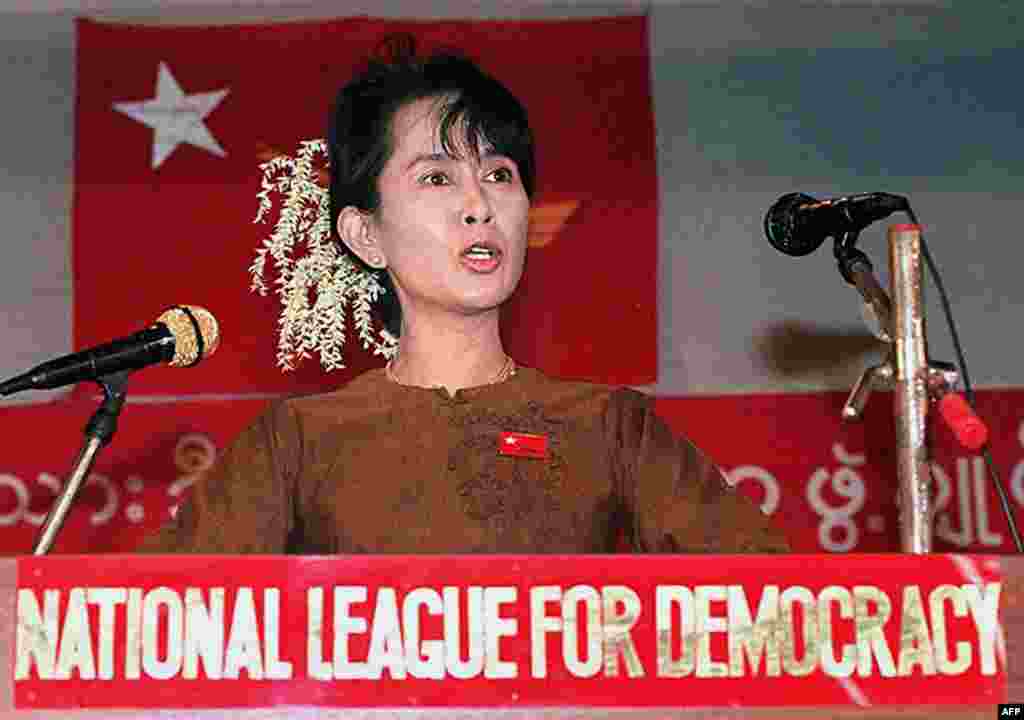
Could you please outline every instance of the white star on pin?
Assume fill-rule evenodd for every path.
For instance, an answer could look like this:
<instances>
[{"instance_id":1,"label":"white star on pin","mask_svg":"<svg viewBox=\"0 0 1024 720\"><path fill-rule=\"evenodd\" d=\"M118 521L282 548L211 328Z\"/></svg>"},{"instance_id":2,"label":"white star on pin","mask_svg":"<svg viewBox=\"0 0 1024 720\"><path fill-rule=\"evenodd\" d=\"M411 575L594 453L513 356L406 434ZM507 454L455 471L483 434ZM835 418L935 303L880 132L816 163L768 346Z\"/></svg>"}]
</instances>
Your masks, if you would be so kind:
<instances>
[{"instance_id":1,"label":"white star on pin","mask_svg":"<svg viewBox=\"0 0 1024 720\"><path fill-rule=\"evenodd\" d=\"M222 158L227 154L207 128L203 121L217 106L228 93L228 89L186 95L165 63L160 62L155 99L138 102L113 103L114 109L155 130L152 151L152 168L157 169L179 144L187 142Z\"/></svg>"}]
</instances>

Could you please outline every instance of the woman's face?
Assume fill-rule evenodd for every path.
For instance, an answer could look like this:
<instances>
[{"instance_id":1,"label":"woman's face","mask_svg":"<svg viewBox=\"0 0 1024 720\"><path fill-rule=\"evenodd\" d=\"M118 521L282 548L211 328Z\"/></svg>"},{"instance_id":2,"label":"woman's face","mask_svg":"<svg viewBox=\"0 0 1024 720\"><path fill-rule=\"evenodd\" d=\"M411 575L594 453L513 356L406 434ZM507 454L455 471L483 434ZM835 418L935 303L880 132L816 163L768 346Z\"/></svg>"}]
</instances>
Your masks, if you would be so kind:
<instances>
[{"instance_id":1,"label":"woman's face","mask_svg":"<svg viewBox=\"0 0 1024 720\"><path fill-rule=\"evenodd\" d=\"M371 222L371 231L386 261L402 304L404 318L409 320L453 313L469 316L496 308L512 294L521 277L527 244L529 202L514 161L480 146L478 154L471 153L455 125L451 139L458 158L445 154L439 137L438 98L425 98L397 110L393 122L394 151L384 166L379 182L381 205Z\"/></svg>"}]
</instances>

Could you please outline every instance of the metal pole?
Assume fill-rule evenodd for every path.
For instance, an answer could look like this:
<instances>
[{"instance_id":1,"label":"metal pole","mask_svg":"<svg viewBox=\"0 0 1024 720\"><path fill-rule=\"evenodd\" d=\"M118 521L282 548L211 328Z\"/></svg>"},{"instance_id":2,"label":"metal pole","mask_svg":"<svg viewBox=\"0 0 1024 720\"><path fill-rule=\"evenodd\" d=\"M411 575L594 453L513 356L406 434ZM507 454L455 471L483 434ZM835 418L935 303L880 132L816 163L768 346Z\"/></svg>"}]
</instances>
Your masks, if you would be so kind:
<instances>
[{"instance_id":1,"label":"metal pole","mask_svg":"<svg viewBox=\"0 0 1024 720\"><path fill-rule=\"evenodd\" d=\"M906 553L923 554L931 551L932 537L932 511L930 493L930 475L926 442L926 418L928 406L928 364L924 325L924 309L922 301L920 227L905 224L889 227L890 259L896 370L894 404L898 446L898 468L901 550Z\"/></svg>"},{"instance_id":2,"label":"metal pole","mask_svg":"<svg viewBox=\"0 0 1024 720\"><path fill-rule=\"evenodd\" d=\"M41 530L32 555L45 555L50 549L58 534L80 488L87 476L97 453L103 445L103 440L95 437L89 437L80 454L72 474L67 481L49 513Z\"/></svg>"},{"instance_id":3,"label":"metal pole","mask_svg":"<svg viewBox=\"0 0 1024 720\"><path fill-rule=\"evenodd\" d=\"M85 442L70 476L47 516L39 534L32 554L38 556L44 555L50 550L77 495L85 480L100 449L110 442L117 428L118 418L126 398L126 384L131 370L123 370L96 379L104 391L104 400L89 420L84 430Z\"/></svg>"}]
</instances>

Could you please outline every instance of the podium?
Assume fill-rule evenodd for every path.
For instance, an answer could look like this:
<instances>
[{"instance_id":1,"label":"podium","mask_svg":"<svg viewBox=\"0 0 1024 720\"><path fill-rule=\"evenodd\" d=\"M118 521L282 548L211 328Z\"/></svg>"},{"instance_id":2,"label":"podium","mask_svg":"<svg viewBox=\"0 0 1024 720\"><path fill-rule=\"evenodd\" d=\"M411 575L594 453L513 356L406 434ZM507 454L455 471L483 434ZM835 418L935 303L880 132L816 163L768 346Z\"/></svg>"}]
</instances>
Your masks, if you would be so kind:
<instances>
[{"instance_id":1,"label":"podium","mask_svg":"<svg viewBox=\"0 0 1024 720\"><path fill-rule=\"evenodd\" d=\"M0 560L0 654L6 664L0 682L0 718L280 718L483 718L993 718L998 703L1023 701L1024 561L1015 557L970 555L594 556L331 556L55 556Z\"/></svg>"}]
</instances>

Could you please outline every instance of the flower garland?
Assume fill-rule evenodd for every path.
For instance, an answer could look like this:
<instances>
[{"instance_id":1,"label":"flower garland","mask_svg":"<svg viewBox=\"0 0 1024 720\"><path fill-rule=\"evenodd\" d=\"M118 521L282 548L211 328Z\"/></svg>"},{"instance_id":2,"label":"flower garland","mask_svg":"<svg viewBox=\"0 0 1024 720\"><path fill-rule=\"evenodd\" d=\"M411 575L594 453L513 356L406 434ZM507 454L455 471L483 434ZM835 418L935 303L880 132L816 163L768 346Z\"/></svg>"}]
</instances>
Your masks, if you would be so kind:
<instances>
[{"instance_id":1,"label":"flower garland","mask_svg":"<svg viewBox=\"0 0 1024 720\"><path fill-rule=\"evenodd\" d=\"M322 139L302 141L296 156L279 155L260 165L263 174L255 223L266 222L274 207L274 196L280 197L280 211L271 233L261 244L249 269L251 280L250 291L267 296L267 259L272 257L277 276L274 284L282 305L278 321L277 362L282 371L294 370L298 363L317 352L325 370L344 369L343 350L347 336L347 317L350 312L363 347L389 359L397 353L398 339L382 328L374 332L371 316L371 304L387 291L379 282L376 275L362 266L348 254L341 251L331 237L328 190L317 181L318 171L327 161L326 142Z\"/></svg>"}]
</instances>

